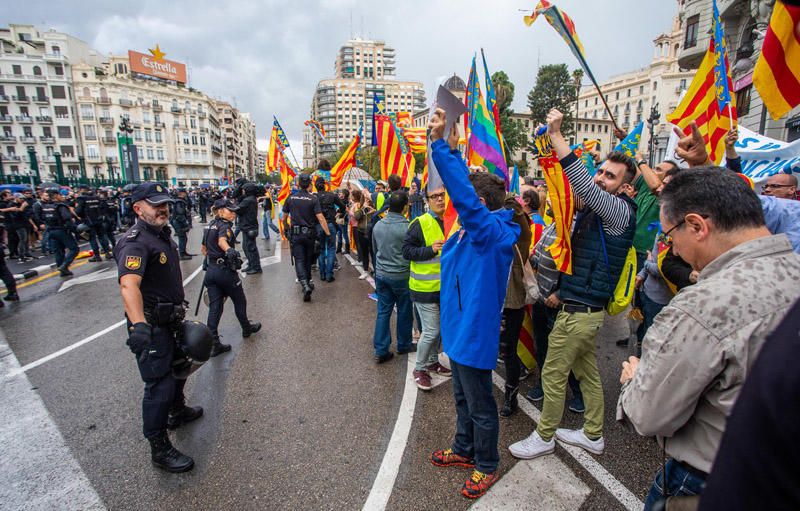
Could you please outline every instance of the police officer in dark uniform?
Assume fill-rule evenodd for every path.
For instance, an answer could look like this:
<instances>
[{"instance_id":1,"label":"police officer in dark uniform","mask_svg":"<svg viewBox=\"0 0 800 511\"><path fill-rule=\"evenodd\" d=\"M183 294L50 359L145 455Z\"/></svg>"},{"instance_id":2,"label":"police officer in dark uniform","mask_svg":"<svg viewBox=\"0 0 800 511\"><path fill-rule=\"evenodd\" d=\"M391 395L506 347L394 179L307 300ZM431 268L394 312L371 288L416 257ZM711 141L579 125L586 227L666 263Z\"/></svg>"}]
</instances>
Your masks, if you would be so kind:
<instances>
[{"instance_id":1,"label":"police officer in dark uniform","mask_svg":"<svg viewBox=\"0 0 800 511\"><path fill-rule=\"evenodd\" d=\"M207 223L207 215L210 197L208 191L201 189L198 193L197 198L198 202L198 206L200 218L201 223Z\"/></svg>"},{"instance_id":2,"label":"police officer in dark uniform","mask_svg":"<svg viewBox=\"0 0 800 511\"><path fill-rule=\"evenodd\" d=\"M72 215L64 200L58 188L50 188L46 190L47 199L42 202L41 207L42 224L47 234L51 248L55 253L56 264L61 276L70 276L74 274L68 268L77 255L79 249L72 232L74 227Z\"/></svg>"},{"instance_id":3,"label":"police officer in dark uniform","mask_svg":"<svg viewBox=\"0 0 800 511\"><path fill-rule=\"evenodd\" d=\"M206 229L202 245L203 252L206 257L207 272L204 279L204 284L208 291L209 309L207 324L213 335L212 357L231 350L230 345L221 343L218 328L226 298L230 296L234 305L236 316L242 328L242 336L246 338L261 329L261 323L248 320L246 308L247 302L237 270L241 267L242 262L239 254L236 250L232 223L236 216L237 207L230 200L220 199L214 203L215 218Z\"/></svg>"},{"instance_id":4,"label":"police officer in dark uniform","mask_svg":"<svg viewBox=\"0 0 800 511\"><path fill-rule=\"evenodd\" d=\"M311 281L311 267L313 260L317 224L327 236L331 235L327 222L322 212L319 199L309 192L311 184L311 175L303 173L299 175L297 179L299 190L287 198L283 206L284 218L284 231L290 238L292 256L294 259L297 278L302 288L304 302L310 301L314 287ZM287 224L291 217L291 227Z\"/></svg>"},{"instance_id":5,"label":"police officer in dark uniform","mask_svg":"<svg viewBox=\"0 0 800 511\"><path fill-rule=\"evenodd\" d=\"M84 227L79 227L78 231L85 230L89 236L89 241L94 254L89 260L91 262L101 262L100 251L100 245L102 245L103 252L107 260L113 259L112 257L102 224L101 205L101 201L99 197L93 193L88 185L80 185L81 195L77 198L75 211Z\"/></svg>"},{"instance_id":6,"label":"police officer in dark uniform","mask_svg":"<svg viewBox=\"0 0 800 511\"><path fill-rule=\"evenodd\" d=\"M258 205L256 197L258 194L259 188L257 184L252 182L242 183L241 190L243 197L239 202L237 211L239 228L243 235L242 247L248 262L247 268L245 270L245 274L253 274L262 273L259 254L256 242L258 234Z\"/></svg>"},{"instance_id":7,"label":"police officer in dark uniform","mask_svg":"<svg viewBox=\"0 0 800 511\"><path fill-rule=\"evenodd\" d=\"M188 232L191 227L191 212L189 203L187 199L187 194L185 188L178 188L177 193L177 197L174 201L171 219L171 224L175 231L178 241L179 256L181 260L188 260L192 258L193 254L187 253Z\"/></svg>"},{"instance_id":8,"label":"police officer in dark uniform","mask_svg":"<svg viewBox=\"0 0 800 511\"><path fill-rule=\"evenodd\" d=\"M177 247L171 237L168 205L172 200L159 183L147 182L139 185L132 195L133 207L138 217L137 221L120 239L114 248L129 334L127 344L136 357L139 370L145 385L142 407L143 413L143 433L151 445L151 457L154 465L170 472L183 472L191 469L195 462L172 446L167 431L199 418L203 413L203 408L186 406L183 391L186 381L175 369L182 359L181 350L178 346L182 327L185 310L184 291ZM208 350L205 354L206 360L211 347L211 335L208 331Z\"/></svg>"},{"instance_id":9,"label":"police officer in dark uniform","mask_svg":"<svg viewBox=\"0 0 800 511\"><path fill-rule=\"evenodd\" d=\"M336 259L336 241L335 237L336 229L336 214L337 208L341 211L345 210L345 205L339 198L337 194L326 190L326 184L325 179L321 176L317 176L315 183L322 213L326 221L329 230L332 234L329 236L325 236L321 228L321 224L317 226L317 234L320 244L320 253L318 259L318 264L321 280L329 282L333 282L335 278L333 275ZM327 161L322 161L327 164Z\"/></svg>"},{"instance_id":10,"label":"police officer in dark uniform","mask_svg":"<svg viewBox=\"0 0 800 511\"><path fill-rule=\"evenodd\" d=\"M133 225L136 220L136 215L133 209L131 199L131 194L137 186L136 184L128 184L123 187L120 203L120 214L122 226L126 229Z\"/></svg>"},{"instance_id":11,"label":"police officer in dark uniform","mask_svg":"<svg viewBox=\"0 0 800 511\"><path fill-rule=\"evenodd\" d=\"M102 227L108 241L112 247L115 243L115 235L117 224L117 219L119 208L117 200L110 196L110 192L107 190L101 190L97 193L101 201L101 209Z\"/></svg>"}]
</instances>

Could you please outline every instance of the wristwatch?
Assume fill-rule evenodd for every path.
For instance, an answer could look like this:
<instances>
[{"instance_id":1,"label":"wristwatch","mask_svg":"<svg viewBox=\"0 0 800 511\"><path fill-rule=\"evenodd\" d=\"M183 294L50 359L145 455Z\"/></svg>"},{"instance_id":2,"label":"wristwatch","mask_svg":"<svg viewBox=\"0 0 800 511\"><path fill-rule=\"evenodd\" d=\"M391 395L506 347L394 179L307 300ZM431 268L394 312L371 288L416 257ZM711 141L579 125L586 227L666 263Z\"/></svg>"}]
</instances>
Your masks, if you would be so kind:
<instances>
[{"instance_id":1,"label":"wristwatch","mask_svg":"<svg viewBox=\"0 0 800 511\"><path fill-rule=\"evenodd\" d=\"M643 164L647 164L647 161L643 159L636 162L636 164L637 168Z\"/></svg>"}]
</instances>

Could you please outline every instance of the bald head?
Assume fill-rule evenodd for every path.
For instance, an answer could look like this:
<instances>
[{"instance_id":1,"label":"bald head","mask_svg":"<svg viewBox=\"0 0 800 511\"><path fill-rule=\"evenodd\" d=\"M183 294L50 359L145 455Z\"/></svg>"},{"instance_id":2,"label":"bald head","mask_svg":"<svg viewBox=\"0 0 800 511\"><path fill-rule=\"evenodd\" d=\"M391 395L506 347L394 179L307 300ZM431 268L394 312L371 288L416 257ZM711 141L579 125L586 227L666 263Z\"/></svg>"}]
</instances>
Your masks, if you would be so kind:
<instances>
[{"instance_id":1,"label":"bald head","mask_svg":"<svg viewBox=\"0 0 800 511\"><path fill-rule=\"evenodd\" d=\"M797 177L793 174L780 173L769 177L766 182L762 187L762 191L763 195L787 199L795 199L796 197L798 182Z\"/></svg>"}]
</instances>

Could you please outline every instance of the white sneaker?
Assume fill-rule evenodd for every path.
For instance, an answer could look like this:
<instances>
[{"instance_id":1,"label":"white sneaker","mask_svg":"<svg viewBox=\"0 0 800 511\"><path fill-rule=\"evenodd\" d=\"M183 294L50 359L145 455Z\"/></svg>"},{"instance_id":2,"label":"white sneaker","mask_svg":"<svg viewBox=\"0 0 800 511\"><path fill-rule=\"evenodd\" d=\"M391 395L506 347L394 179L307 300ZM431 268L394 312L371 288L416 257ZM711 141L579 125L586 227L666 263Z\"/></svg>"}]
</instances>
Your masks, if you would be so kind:
<instances>
[{"instance_id":1,"label":"white sneaker","mask_svg":"<svg viewBox=\"0 0 800 511\"><path fill-rule=\"evenodd\" d=\"M368 278L369 274L365 272L366 273L362 273L359 277L359 280L366 280L364 279Z\"/></svg>"},{"instance_id":2,"label":"white sneaker","mask_svg":"<svg viewBox=\"0 0 800 511\"><path fill-rule=\"evenodd\" d=\"M594 454L599 455L603 454L604 448L604 438L602 437L596 440L589 439L585 434L583 429L575 430L560 428L555 432L555 437L562 442L582 448L587 451Z\"/></svg>"},{"instance_id":3,"label":"white sneaker","mask_svg":"<svg viewBox=\"0 0 800 511\"><path fill-rule=\"evenodd\" d=\"M535 430L530 436L509 446L510 453L515 457L521 459L532 459L541 456L554 453L555 441L553 438L548 442L544 441Z\"/></svg>"}]
</instances>

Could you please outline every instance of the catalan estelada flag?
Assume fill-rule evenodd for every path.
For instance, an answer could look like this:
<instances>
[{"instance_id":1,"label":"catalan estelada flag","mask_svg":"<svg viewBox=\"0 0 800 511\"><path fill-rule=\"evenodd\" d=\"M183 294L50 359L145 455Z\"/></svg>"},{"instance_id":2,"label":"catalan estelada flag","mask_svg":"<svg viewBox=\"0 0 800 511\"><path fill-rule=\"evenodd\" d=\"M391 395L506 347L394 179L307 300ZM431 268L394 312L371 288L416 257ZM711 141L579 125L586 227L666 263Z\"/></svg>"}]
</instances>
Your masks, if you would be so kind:
<instances>
[{"instance_id":1,"label":"catalan estelada flag","mask_svg":"<svg viewBox=\"0 0 800 511\"><path fill-rule=\"evenodd\" d=\"M332 168L330 172L330 180L331 188L335 189L340 186L346 171L356 166L357 152L361 141L363 126L360 126L356 136L337 162Z\"/></svg>"},{"instance_id":2,"label":"catalan estelada flag","mask_svg":"<svg viewBox=\"0 0 800 511\"><path fill-rule=\"evenodd\" d=\"M791 6L779 0L774 6L769 25L753 75L753 82L770 114L776 120L787 114L792 108L800 104L800 31L796 28L800 22L800 6Z\"/></svg>"},{"instance_id":3,"label":"catalan estelada flag","mask_svg":"<svg viewBox=\"0 0 800 511\"><path fill-rule=\"evenodd\" d=\"M571 234L575 210L571 186L560 164L558 157L554 154L549 136L546 132L538 135L533 139L539 155L539 163L542 168L547 185L547 191L553 214L553 220L556 225L556 237L554 241L547 249L551 254L558 269L562 273L571 274L572 269L571 250Z\"/></svg>"},{"instance_id":4,"label":"catalan estelada flag","mask_svg":"<svg viewBox=\"0 0 800 511\"><path fill-rule=\"evenodd\" d=\"M414 175L415 161L401 130L397 125L396 118L391 114L384 113L375 115L374 124L377 136L378 153L381 166L381 178L386 181L390 175L395 174L401 176L402 186L409 186Z\"/></svg>"},{"instance_id":5,"label":"catalan estelada flag","mask_svg":"<svg viewBox=\"0 0 800 511\"><path fill-rule=\"evenodd\" d=\"M734 97L725 92L733 89L727 58L724 54L725 45L715 42L722 32L722 27L715 9L711 40L705 56L686 94L674 112L666 117L669 122L678 126L688 135L691 131L690 124L695 121L704 139L710 160L716 164L720 163L725 151L725 135L736 123L737 117ZM726 83L726 87L721 87L718 83L721 79Z\"/></svg>"},{"instance_id":6,"label":"catalan estelada flag","mask_svg":"<svg viewBox=\"0 0 800 511\"><path fill-rule=\"evenodd\" d=\"M536 365L532 315L532 305L525 305L522 327L519 333L519 337L517 345L517 354L520 360L530 372Z\"/></svg>"}]
</instances>

